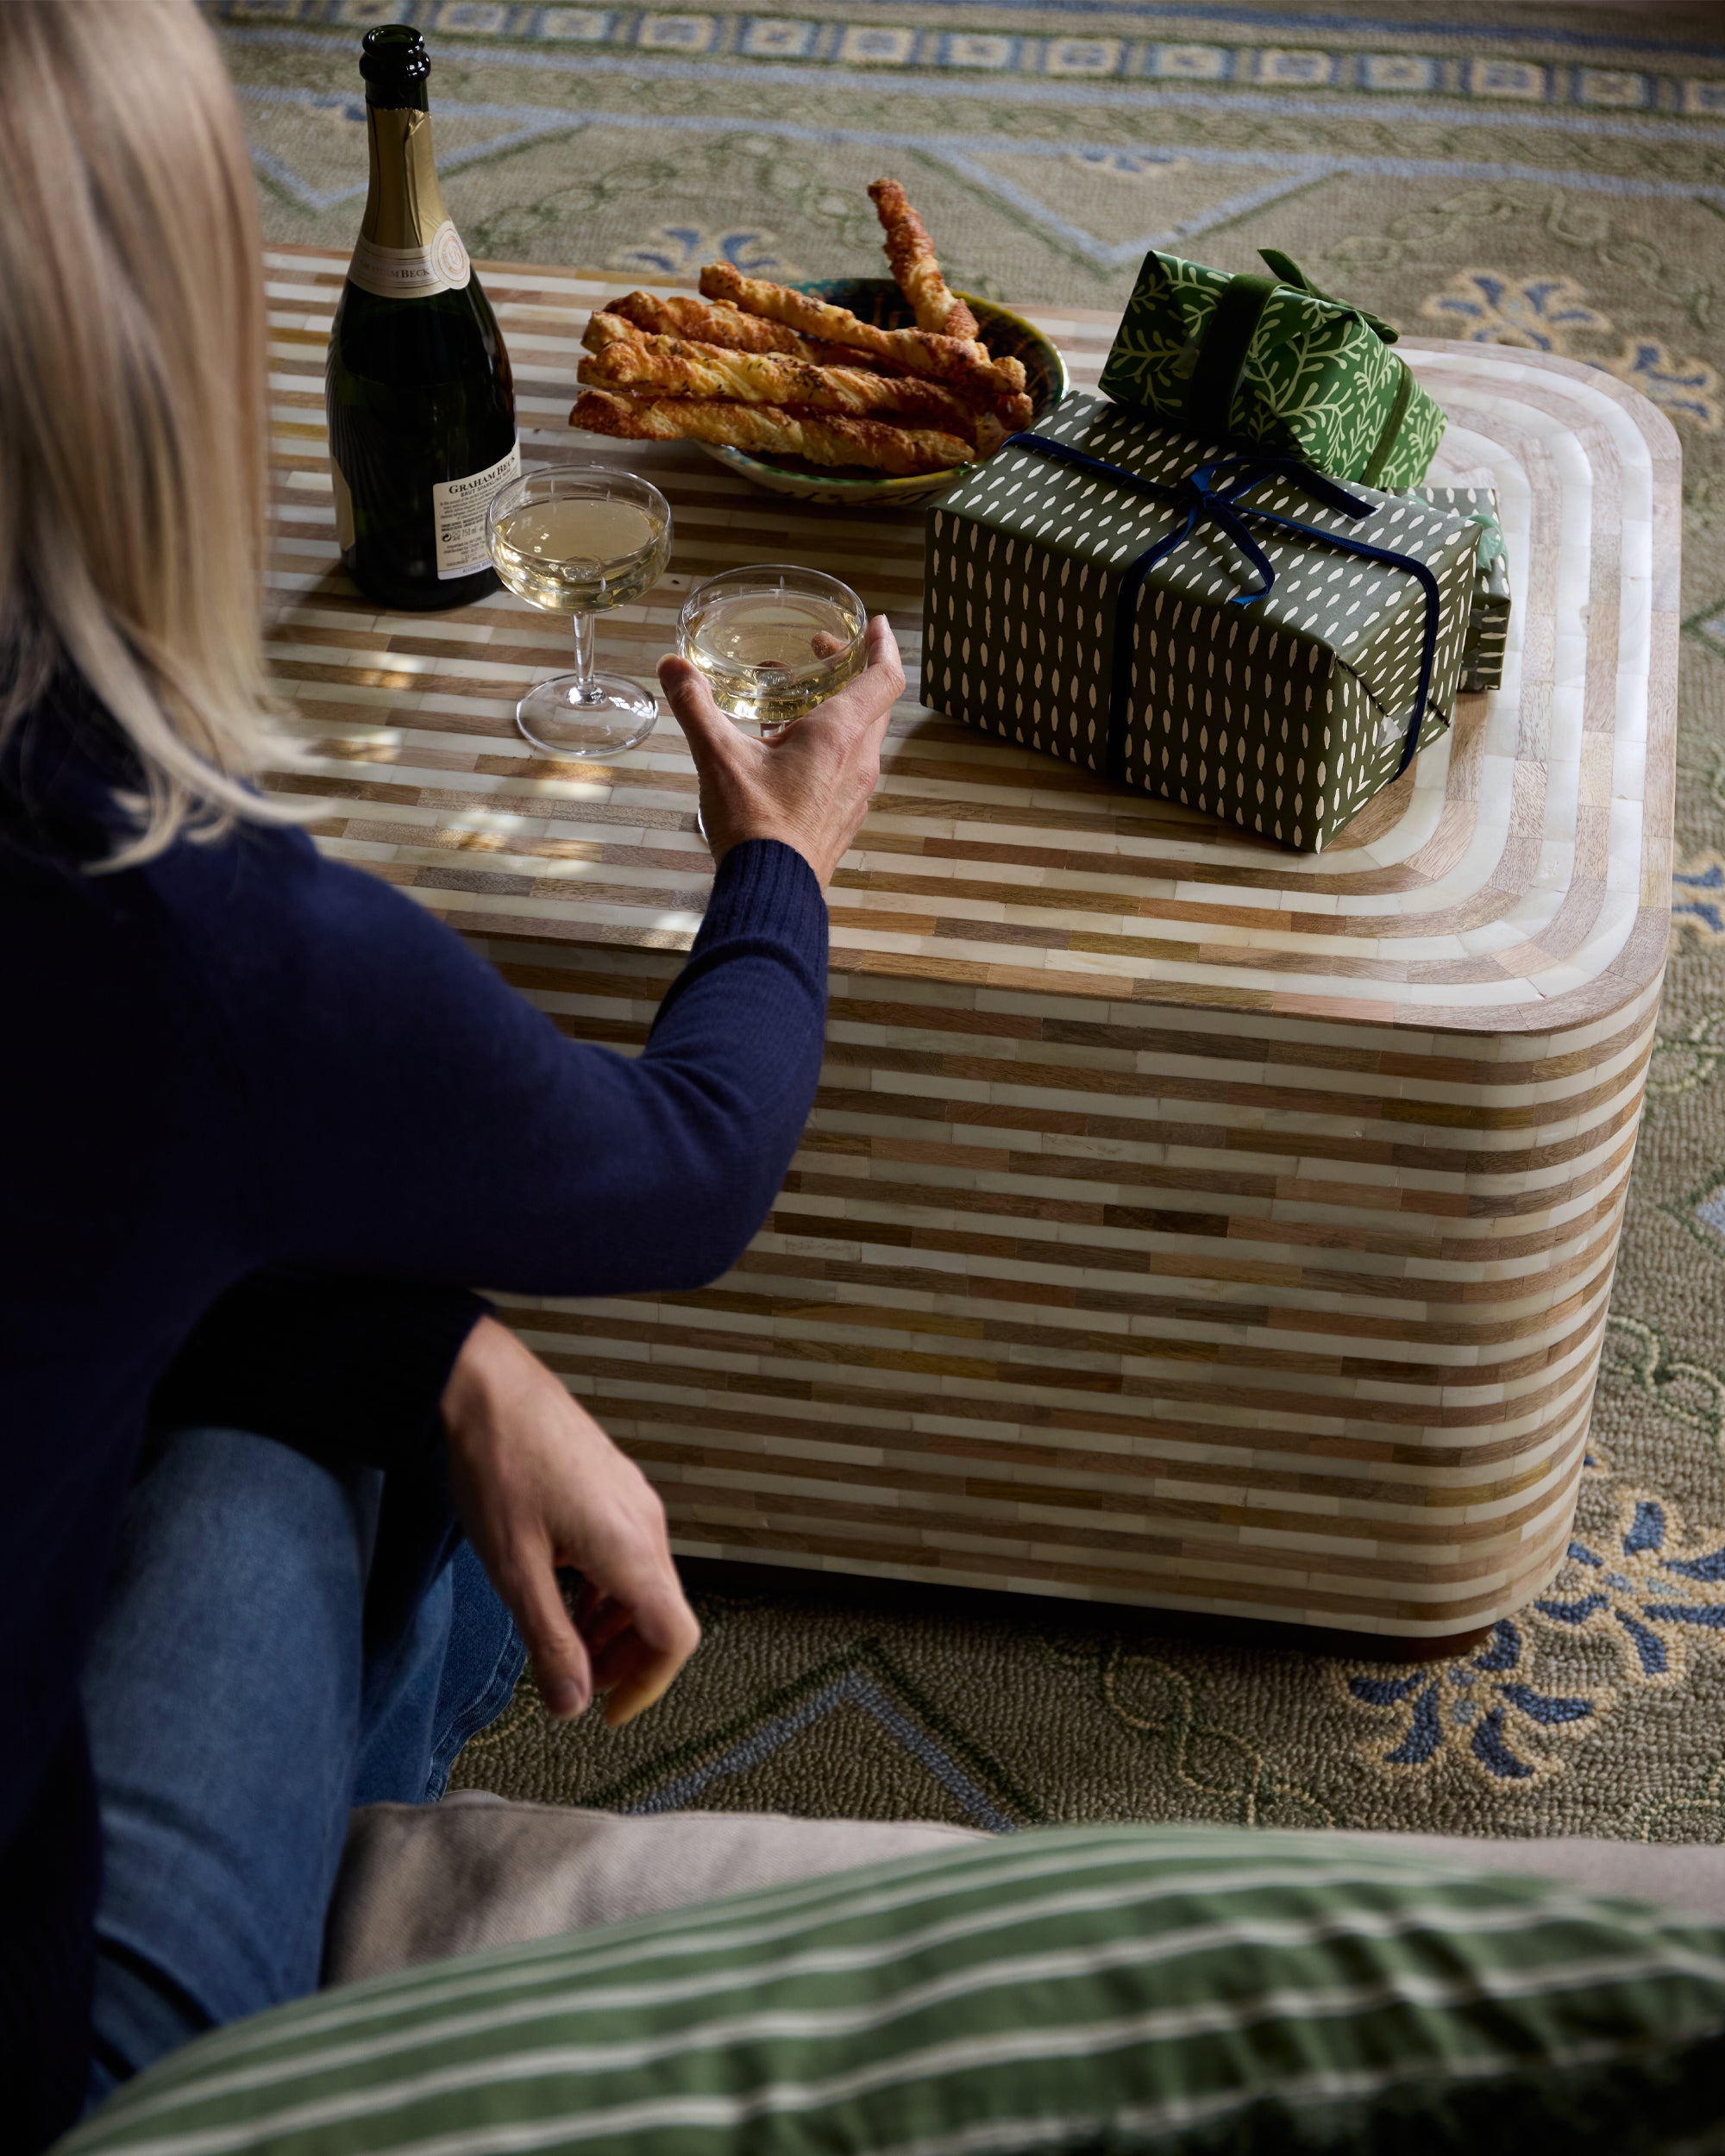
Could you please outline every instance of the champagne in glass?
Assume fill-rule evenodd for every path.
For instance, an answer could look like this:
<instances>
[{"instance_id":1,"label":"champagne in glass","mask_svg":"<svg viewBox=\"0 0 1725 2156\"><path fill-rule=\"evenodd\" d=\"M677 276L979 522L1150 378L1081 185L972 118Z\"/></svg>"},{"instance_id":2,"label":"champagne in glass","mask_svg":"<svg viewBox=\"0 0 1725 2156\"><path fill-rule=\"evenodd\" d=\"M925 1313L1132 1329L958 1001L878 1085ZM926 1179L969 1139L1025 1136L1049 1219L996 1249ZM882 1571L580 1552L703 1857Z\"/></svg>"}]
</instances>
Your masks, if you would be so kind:
<instances>
[{"instance_id":1,"label":"champagne in glass","mask_svg":"<svg viewBox=\"0 0 1725 2156\"><path fill-rule=\"evenodd\" d=\"M696 586L684 604L678 624L679 650L701 671L718 706L735 720L771 735L794 723L861 672L865 663L866 614L858 596L835 578L790 565L767 565L728 571Z\"/></svg>"},{"instance_id":2,"label":"champagne in glass","mask_svg":"<svg viewBox=\"0 0 1725 2156\"><path fill-rule=\"evenodd\" d=\"M532 473L512 482L492 498L486 517L490 555L505 586L535 606L571 616L575 671L539 683L517 705L517 727L532 747L563 757L612 757L636 746L651 732L658 717L656 694L635 680L593 670L593 617L643 595L664 572L672 542L672 513L663 496L648 482L603 464L574 464Z\"/></svg>"}]
</instances>

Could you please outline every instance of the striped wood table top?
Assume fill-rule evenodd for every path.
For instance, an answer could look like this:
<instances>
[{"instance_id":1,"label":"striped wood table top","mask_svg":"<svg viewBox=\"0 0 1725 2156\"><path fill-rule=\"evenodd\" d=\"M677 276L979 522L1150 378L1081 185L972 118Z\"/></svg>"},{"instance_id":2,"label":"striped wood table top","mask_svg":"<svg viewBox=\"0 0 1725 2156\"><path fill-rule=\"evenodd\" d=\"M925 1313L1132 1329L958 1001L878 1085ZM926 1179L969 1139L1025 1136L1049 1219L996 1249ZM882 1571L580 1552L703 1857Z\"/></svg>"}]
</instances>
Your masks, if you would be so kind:
<instances>
[{"instance_id":1,"label":"striped wood table top","mask_svg":"<svg viewBox=\"0 0 1725 2156\"><path fill-rule=\"evenodd\" d=\"M1484 1626L1536 1593L1559 1562L1570 1523L1669 923L1679 454L1670 426L1637 392L1584 365L1497 347L1413 342L1402 347L1452 417L1433 479L1497 488L1515 607L1502 692L1461 699L1455 729L1318 856L1300 856L901 704L867 831L832 885L832 1020L821 1098L773 1217L732 1275L702 1293L582 1303L510 1301L506 1312L656 1477L686 1551L1226 1613L1440 1644ZM577 1035L630 1047L696 930L709 877L689 757L672 722L612 770L534 758L512 730L514 699L567 661L567 625L506 595L446 615L380 615L337 572L323 415L323 354L345 259L282 248L268 254L274 451L273 657L306 756L279 785L305 798L323 846L411 890ZM514 361L524 457L597 454L643 470L674 502L674 571L648 599L600 622L601 662L649 677L690 582L748 560L793 559L835 571L890 616L918 681L922 515L819 510L752 492L683 445L597 445L566 427L586 312L627 279L580 272L482 265ZM1113 328L1107 316L1032 309L1092 387Z\"/></svg>"}]
</instances>

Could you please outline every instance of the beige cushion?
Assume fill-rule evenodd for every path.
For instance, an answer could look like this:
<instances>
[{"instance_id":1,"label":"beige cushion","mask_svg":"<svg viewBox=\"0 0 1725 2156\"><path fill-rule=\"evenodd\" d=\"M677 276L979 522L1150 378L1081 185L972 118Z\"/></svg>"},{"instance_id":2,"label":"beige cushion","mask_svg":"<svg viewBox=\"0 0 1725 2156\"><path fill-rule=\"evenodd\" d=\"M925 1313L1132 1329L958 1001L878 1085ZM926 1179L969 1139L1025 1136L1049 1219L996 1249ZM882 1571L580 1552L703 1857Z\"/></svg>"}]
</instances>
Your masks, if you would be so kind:
<instances>
[{"instance_id":1,"label":"beige cushion","mask_svg":"<svg viewBox=\"0 0 1725 2156\"><path fill-rule=\"evenodd\" d=\"M1661 1903L1686 1910L1695 1921L1725 1921L1725 1847L1638 1842L1579 1837L1495 1839L1463 1836L1344 1832L1333 1838L1417 1856L1440 1858L1476 1871L1519 1873L1565 1880L1594 1895Z\"/></svg>"},{"instance_id":2,"label":"beige cushion","mask_svg":"<svg viewBox=\"0 0 1725 2156\"><path fill-rule=\"evenodd\" d=\"M812 1820L781 1815L682 1811L654 1815L621 1814L507 1801L465 1791L430 1807L377 1804L354 1812L326 1940L325 1983L346 1983L431 1959L635 1917L804 1877L831 1872L980 1838L970 1830L941 1824Z\"/></svg>"},{"instance_id":3,"label":"beige cushion","mask_svg":"<svg viewBox=\"0 0 1725 2156\"><path fill-rule=\"evenodd\" d=\"M433 1806L375 1805L354 1811L330 1917L324 1981L349 1982L435 1959L661 1912L723 1896L978 1839L970 1830L940 1824L812 1820L783 1815L686 1811L641 1816L508 1802L484 1792L462 1792ZM1450 1859L1474 1871L1521 1872L1565 1879L1595 1893L1671 1904L1697 1918L1725 1921L1725 1849L1582 1839L1490 1840L1471 1837L1341 1833L1332 1839Z\"/></svg>"}]
</instances>

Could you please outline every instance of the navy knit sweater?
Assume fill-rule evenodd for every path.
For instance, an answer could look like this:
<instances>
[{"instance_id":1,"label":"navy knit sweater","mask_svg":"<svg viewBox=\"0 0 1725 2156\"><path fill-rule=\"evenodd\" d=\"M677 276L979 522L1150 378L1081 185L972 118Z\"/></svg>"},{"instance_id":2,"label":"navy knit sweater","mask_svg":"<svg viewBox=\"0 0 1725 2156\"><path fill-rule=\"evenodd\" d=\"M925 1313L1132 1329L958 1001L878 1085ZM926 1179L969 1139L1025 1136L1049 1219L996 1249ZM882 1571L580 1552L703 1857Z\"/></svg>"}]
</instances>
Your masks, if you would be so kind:
<instances>
[{"instance_id":1,"label":"navy knit sweater","mask_svg":"<svg viewBox=\"0 0 1725 2156\"><path fill-rule=\"evenodd\" d=\"M814 1096L824 1026L826 918L816 879L794 850L767 841L737 847L720 866L702 930L638 1059L571 1042L427 912L373 876L324 861L304 836L253 826L219 845L185 843L139 870L91 875L116 824L109 788L123 768L104 723L65 693L23 722L0 761L0 1123L9 1133L0 1210L0 2081L9 2147L39 2147L77 2114L85 2069L99 1837L77 1688L152 1398L184 1415L229 1421L382 1464L435 1441L435 1405L480 1305L462 1283L572 1296L695 1287L726 1269L766 1217Z\"/></svg>"}]
</instances>

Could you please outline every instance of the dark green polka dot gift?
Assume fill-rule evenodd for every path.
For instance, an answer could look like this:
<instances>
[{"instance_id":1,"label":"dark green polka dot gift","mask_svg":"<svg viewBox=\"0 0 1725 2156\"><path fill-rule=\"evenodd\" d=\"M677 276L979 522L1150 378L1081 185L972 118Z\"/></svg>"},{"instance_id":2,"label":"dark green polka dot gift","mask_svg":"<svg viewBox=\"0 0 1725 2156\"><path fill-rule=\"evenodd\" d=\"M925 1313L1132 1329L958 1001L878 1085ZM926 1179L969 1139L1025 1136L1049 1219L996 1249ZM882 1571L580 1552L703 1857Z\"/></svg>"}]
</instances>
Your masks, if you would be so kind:
<instances>
[{"instance_id":1,"label":"dark green polka dot gift","mask_svg":"<svg viewBox=\"0 0 1725 2156\"><path fill-rule=\"evenodd\" d=\"M1195 435L1296 454L1311 467L1336 479L1393 490L1416 486L1424 479L1444 430L1444 414L1391 348L1398 333L1382 319L1317 291L1291 259L1274 250L1260 250L1272 274L1223 273L1155 252L1147 254L1101 378L1103 392Z\"/></svg>"},{"instance_id":2,"label":"dark green polka dot gift","mask_svg":"<svg viewBox=\"0 0 1725 2156\"><path fill-rule=\"evenodd\" d=\"M1482 527L1467 518L1357 486L1345 490L1286 460L1214 448L1093 396L1076 395L945 494L927 518L922 700L979 728L1306 851L1316 850L1451 723Z\"/></svg>"}]
</instances>

